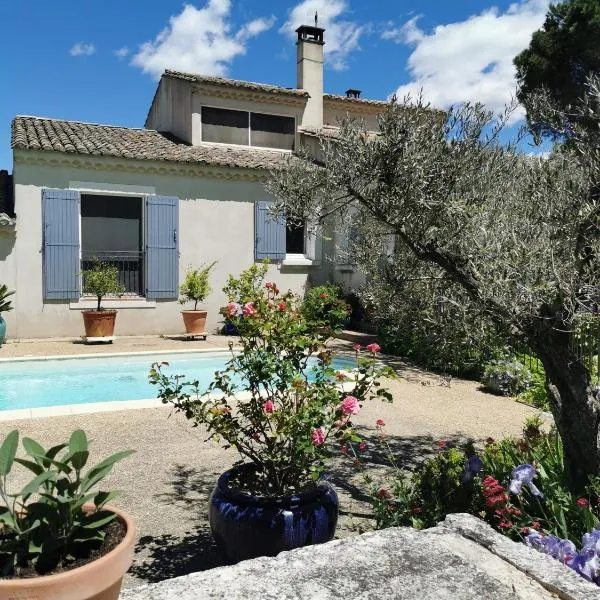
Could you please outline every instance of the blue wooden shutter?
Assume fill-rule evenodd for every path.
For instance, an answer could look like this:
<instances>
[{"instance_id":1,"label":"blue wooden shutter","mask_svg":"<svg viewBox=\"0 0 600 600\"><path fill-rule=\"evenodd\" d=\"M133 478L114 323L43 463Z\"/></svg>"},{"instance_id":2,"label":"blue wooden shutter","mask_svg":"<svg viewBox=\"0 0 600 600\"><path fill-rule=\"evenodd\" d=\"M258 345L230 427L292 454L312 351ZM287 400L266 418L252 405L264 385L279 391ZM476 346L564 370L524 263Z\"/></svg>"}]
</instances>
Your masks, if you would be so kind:
<instances>
[{"instance_id":1,"label":"blue wooden shutter","mask_svg":"<svg viewBox=\"0 0 600 600\"><path fill-rule=\"evenodd\" d=\"M176 299L178 295L179 256L178 247L178 209L179 199L175 197L150 195L146 200L146 298L151 299Z\"/></svg>"},{"instance_id":2,"label":"blue wooden shutter","mask_svg":"<svg viewBox=\"0 0 600 600\"><path fill-rule=\"evenodd\" d=\"M260 201L255 203L255 260L269 259L276 260L284 260L286 251L286 236L285 219L282 217L275 217L269 214L268 209L272 202Z\"/></svg>"},{"instance_id":3,"label":"blue wooden shutter","mask_svg":"<svg viewBox=\"0 0 600 600\"><path fill-rule=\"evenodd\" d=\"M73 190L57 189L43 189L42 194L43 243L43 277L44 299L51 300L63 300L78 299L80 295L80 260L79 237L80 199L79 192Z\"/></svg>"}]
</instances>

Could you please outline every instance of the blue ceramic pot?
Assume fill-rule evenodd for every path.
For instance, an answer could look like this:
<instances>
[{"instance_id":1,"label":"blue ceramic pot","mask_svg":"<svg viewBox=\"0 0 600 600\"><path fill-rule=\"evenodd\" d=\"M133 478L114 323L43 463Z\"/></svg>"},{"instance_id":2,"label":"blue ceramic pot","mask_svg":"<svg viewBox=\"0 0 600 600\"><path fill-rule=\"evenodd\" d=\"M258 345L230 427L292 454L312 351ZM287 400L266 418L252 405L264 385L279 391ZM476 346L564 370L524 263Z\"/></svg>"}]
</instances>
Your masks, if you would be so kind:
<instances>
[{"instance_id":1,"label":"blue ceramic pot","mask_svg":"<svg viewBox=\"0 0 600 600\"><path fill-rule=\"evenodd\" d=\"M6 338L6 323L1 314L0 315L0 345L4 343Z\"/></svg>"},{"instance_id":2,"label":"blue ceramic pot","mask_svg":"<svg viewBox=\"0 0 600 600\"><path fill-rule=\"evenodd\" d=\"M288 496L270 497L255 496L234 489L229 486L230 479L241 470L255 470L254 464L246 463L233 468L220 476L210 498L209 505L209 521L214 539L230 561L235 562L260 556L274 556L282 551L329 541L334 537L338 515L338 498L336 492L329 483L322 481L309 491Z\"/></svg>"}]
</instances>

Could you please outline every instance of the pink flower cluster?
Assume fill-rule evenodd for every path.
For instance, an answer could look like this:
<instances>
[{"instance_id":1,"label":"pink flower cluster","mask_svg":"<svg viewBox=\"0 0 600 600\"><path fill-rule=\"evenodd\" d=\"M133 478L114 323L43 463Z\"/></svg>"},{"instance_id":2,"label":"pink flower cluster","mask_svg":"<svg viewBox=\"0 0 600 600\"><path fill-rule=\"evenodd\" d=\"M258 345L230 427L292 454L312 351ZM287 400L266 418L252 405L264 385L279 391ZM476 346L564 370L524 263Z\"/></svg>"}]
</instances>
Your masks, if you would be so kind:
<instances>
[{"instance_id":1,"label":"pink flower cluster","mask_svg":"<svg viewBox=\"0 0 600 600\"><path fill-rule=\"evenodd\" d=\"M344 398L340 406L342 413L346 415L356 415L360 410L360 406L359 402L357 398L349 395Z\"/></svg>"},{"instance_id":2,"label":"pink flower cluster","mask_svg":"<svg viewBox=\"0 0 600 600\"><path fill-rule=\"evenodd\" d=\"M274 412L275 408L275 407L274 403L270 400L268 400L264 402L262 407L264 412L267 414Z\"/></svg>"},{"instance_id":3,"label":"pink flower cluster","mask_svg":"<svg viewBox=\"0 0 600 600\"><path fill-rule=\"evenodd\" d=\"M312 441L313 445L318 446L323 445L325 442L326 437L325 434L323 427L319 427L315 429L314 429L312 433Z\"/></svg>"}]
</instances>

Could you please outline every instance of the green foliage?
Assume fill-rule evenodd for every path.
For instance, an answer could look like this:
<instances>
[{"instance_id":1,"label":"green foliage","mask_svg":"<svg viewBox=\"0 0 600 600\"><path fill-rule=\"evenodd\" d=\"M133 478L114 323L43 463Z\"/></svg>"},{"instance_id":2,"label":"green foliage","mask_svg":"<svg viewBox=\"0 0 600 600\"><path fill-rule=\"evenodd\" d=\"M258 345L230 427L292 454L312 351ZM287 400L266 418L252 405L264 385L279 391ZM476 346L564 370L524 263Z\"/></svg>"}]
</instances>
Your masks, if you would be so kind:
<instances>
[{"instance_id":1,"label":"green foliage","mask_svg":"<svg viewBox=\"0 0 600 600\"><path fill-rule=\"evenodd\" d=\"M468 445L462 450L455 448L444 448L418 468L410 479L398 468L385 440L385 434L381 433L392 469L383 486L375 484L368 472L364 478L379 528L395 526L431 527L453 512L468 512L483 519L504 534L519 541L533 529L572 541L579 547L582 535L591 530L598 524L600 516L600 477L591 476L584 493L574 495L568 489L565 476L563 451L560 438L554 429L544 432L540 418L534 415L525 422L522 437L516 438L508 437L496 442L489 438L480 454L482 469L471 477L465 477L469 456L475 456L472 445ZM536 496L525 484L518 494L510 493L510 486L514 468L520 465L533 465L536 471L535 486L541 490L543 497Z\"/></svg>"},{"instance_id":2,"label":"green foliage","mask_svg":"<svg viewBox=\"0 0 600 600\"><path fill-rule=\"evenodd\" d=\"M254 263L247 269L241 272L237 278L230 274L226 285L223 290L229 302L234 302L242 305L252 301L262 293L264 279L267 273L270 261L266 259L259 264Z\"/></svg>"},{"instance_id":3,"label":"green foliage","mask_svg":"<svg viewBox=\"0 0 600 600\"><path fill-rule=\"evenodd\" d=\"M117 266L108 264L100 261L98 259L94 259L91 269L85 269L82 274L83 284L83 292L87 295L94 295L97 299L97 311L102 310L101 303L103 297L109 295L121 297L125 291L125 287L119 280L119 271Z\"/></svg>"},{"instance_id":4,"label":"green foliage","mask_svg":"<svg viewBox=\"0 0 600 600\"><path fill-rule=\"evenodd\" d=\"M0 313L9 311L13 308L10 300L6 299L15 293L15 291L8 291L7 285L3 284L0 287Z\"/></svg>"},{"instance_id":5,"label":"green foliage","mask_svg":"<svg viewBox=\"0 0 600 600\"><path fill-rule=\"evenodd\" d=\"M324 285L311 288L307 291L303 299L301 307L301 311L305 319L315 328L326 328L331 330L331 332L340 332L345 324L348 320L351 311L350 307L344 300L340 298L340 291L338 287L333 285Z\"/></svg>"},{"instance_id":6,"label":"green foliage","mask_svg":"<svg viewBox=\"0 0 600 600\"><path fill-rule=\"evenodd\" d=\"M540 361L526 355L519 357L523 362L527 362L531 375L531 382L530 387L518 394L519 400L542 410L549 410L549 406L548 401L546 385L546 376L545 371Z\"/></svg>"},{"instance_id":7,"label":"green foliage","mask_svg":"<svg viewBox=\"0 0 600 600\"><path fill-rule=\"evenodd\" d=\"M498 394L514 396L528 389L532 383L532 377L531 373L527 367L515 358L504 358L491 361L486 366L481 380L485 387L491 391Z\"/></svg>"},{"instance_id":8,"label":"green foliage","mask_svg":"<svg viewBox=\"0 0 600 600\"><path fill-rule=\"evenodd\" d=\"M213 262L196 269L190 268L187 270L184 281L179 290L181 296L179 301L182 305L188 302L194 302L194 310L197 310L198 303L204 300L211 291L209 283L209 276L210 272L215 265L217 261Z\"/></svg>"},{"instance_id":9,"label":"green foliage","mask_svg":"<svg viewBox=\"0 0 600 600\"><path fill-rule=\"evenodd\" d=\"M333 353L324 347L328 334L307 320L301 309L301 300L290 292L281 293L272 282L261 285L266 265L246 270L238 279L230 277L225 291L230 299L245 299L245 304L232 301L222 311L237 329L241 351L233 353L224 370L216 372L214 380L206 390L200 389L198 382L165 372L166 364L154 364L150 373L150 382L157 386L162 401L175 407L196 425L204 425L212 438L236 449L243 459L251 460L257 467L256 480L250 483L253 494L274 495L292 493L320 476L329 456L331 443L342 444L361 441L352 426L351 418L366 400L377 397L387 400L391 399L389 392L381 387L379 376L393 376L393 370L378 365L373 354L367 359L357 353L354 369L343 373L332 369Z\"/></svg>"},{"instance_id":10,"label":"green foliage","mask_svg":"<svg viewBox=\"0 0 600 600\"><path fill-rule=\"evenodd\" d=\"M89 456L87 437L82 430L74 431L67 442L45 449L31 438L23 438L22 445L27 458L16 458L19 436L16 430L8 434L0 447L0 522L4 532L0 539L0 577L12 574L16 568L32 566L41 575L59 566L67 567L75 558L88 556L91 551L101 546L107 525L115 518L115 514L104 508L105 504L116 497L117 492L95 491L96 486L110 473L115 463L129 455L132 451L117 452L84 472ZM16 494L8 494L7 477L16 463L31 471L35 477ZM94 503L93 509L84 509L84 504Z\"/></svg>"},{"instance_id":11,"label":"green foliage","mask_svg":"<svg viewBox=\"0 0 600 600\"><path fill-rule=\"evenodd\" d=\"M529 47L515 58L519 87L517 98L527 107L535 94L545 88L559 107L567 111L583 97L586 90L586 77L600 73L600 3L596 0L567 0L550 6L543 27L533 34ZM555 131L551 123L537 121L534 115L528 111L528 121L538 133L554 135Z\"/></svg>"}]
</instances>

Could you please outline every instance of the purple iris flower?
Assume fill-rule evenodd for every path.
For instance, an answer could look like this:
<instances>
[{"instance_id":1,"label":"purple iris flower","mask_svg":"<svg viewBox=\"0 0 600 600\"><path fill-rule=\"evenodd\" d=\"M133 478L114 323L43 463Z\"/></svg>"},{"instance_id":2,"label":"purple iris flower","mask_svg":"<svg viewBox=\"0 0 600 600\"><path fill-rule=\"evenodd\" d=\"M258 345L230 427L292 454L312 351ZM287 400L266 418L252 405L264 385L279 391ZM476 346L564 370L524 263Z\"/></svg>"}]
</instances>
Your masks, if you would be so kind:
<instances>
[{"instance_id":1,"label":"purple iris flower","mask_svg":"<svg viewBox=\"0 0 600 600\"><path fill-rule=\"evenodd\" d=\"M474 455L469 457L465 463L464 472L462 478L462 482L465 483L472 481L473 477L477 475L481 471L483 467L483 462L478 456Z\"/></svg>"},{"instance_id":2,"label":"purple iris flower","mask_svg":"<svg viewBox=\"0 0 600 600\"><path fill-rule=\"evenodd\" d=\"M518 496L521 492L523 484L528 486L532 494L541 498L543 498L543 494L533 482L533 478L537 475L536 470L531 464L522 464L514 468L512 472L512 478L509 486L510 492Z\"/></svg>"}]
</instances>

